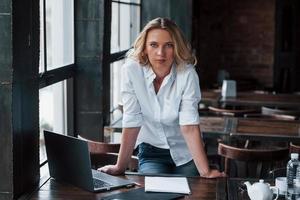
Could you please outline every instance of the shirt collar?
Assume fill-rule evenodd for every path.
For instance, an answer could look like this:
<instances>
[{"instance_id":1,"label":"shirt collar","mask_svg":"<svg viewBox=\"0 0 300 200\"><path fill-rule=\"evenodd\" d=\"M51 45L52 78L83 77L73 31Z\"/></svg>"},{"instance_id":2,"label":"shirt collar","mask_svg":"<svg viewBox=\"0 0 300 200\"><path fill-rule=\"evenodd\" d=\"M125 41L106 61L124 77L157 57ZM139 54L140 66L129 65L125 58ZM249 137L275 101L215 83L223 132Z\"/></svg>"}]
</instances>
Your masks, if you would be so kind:
<instances>
[{"instance_id":1,"label":"shirt collar","mask_svg":"<svg viewBox=\"0 0 300 200\"><path fill-rule=\"evenodd\" d=\"M153 83L153 79L154 80L156 76L154 72L150 66L148 65L146 66L144 66L143 69L145 75L147 86L149 86ZM173 81L175 79L176 75L176 70L177 72L176 68L177 68L175 63L173 63L172 66L170 73L165 77L165 81L163 82L167 83L167 81Z\"/></svg>"},{"instance_id":2,"label":"shirt collar","mask_svg":"<svg viewBox=\"0 0 300 200\"><path fill-rule=\"evenodd\" d=\"M149 65L145 66L144 65L143 70L145 75L147 86L150 86L151 82L152 83L156 76L152 69Z\"/></svg>"},{"instance_id":3,"label":"shirt collar","mask_svg":"<svg viewBox=\"0 0 300 200\"><path fill-rule=\"evenodd\" d=\"M173 63L172 66L170 73L165 77L166 79L166 81L173 81L174 80L176 76L176 73L177 69L176 71L177 68L175 63Z\"/></svg>"}]
</instances>

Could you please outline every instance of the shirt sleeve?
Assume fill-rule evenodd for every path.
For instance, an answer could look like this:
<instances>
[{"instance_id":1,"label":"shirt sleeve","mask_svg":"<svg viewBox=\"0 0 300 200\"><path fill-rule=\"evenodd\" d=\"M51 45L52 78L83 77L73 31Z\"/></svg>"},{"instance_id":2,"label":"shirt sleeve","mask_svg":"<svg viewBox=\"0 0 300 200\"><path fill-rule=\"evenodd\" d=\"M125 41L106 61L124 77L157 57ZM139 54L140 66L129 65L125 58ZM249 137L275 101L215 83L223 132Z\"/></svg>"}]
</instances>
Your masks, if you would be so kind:
<instances>
[{"instance_id":1,"label":"shirt sleeve","mask_svg":"<svg viewBox=\"0 0 300 200\"><path fill-rule=\"evenodd\" d=\"M141 108L134 89L133 83L131 79L133 75L130 72L130 63L129 65L125 63L122 67L121 89L121 93L123 108L123 114L122 127L125 128L137 127L141 127L143 121L142 117Z\"/></svg>"},{"instance_id":2,"label":"shirt sleeve","mask_svg":"<svg viewBox=\"0 0 300 200\"><path fill-rule=\"evenodd\" d=\"M194 68L190 66L191 67L188 71L186 75L182 81L183 81L183 89L182 98L179 110L179 124L182 125L194 125L199 124L200 120L199 121L198 105L201 98L200 88L199 83L199 79L197 74Z\"/></svg>"}]
</instances>

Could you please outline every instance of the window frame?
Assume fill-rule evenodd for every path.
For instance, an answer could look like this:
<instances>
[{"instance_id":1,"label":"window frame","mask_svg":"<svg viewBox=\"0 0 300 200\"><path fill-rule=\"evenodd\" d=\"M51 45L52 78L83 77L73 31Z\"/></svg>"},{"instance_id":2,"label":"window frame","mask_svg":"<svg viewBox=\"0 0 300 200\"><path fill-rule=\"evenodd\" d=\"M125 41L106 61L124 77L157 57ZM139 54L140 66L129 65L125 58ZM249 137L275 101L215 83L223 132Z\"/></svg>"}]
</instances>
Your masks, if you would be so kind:
<instances>
[{"instance_id":1,"label":"window frame","mask_svg":"<svg viewBox=\"0 0 300 200\"><path fill-rule=\"evenodd\" d=\"M72 23L74 28L73 33L74 38L73 45L74 51L73 53L74 59L73 63L61 66L54 69L48 70L47 67L47 38L46 15L46 0L43 0L43 20L44 26L42 27L44 31L43 34L43 41L39 41L44 43L44 55L43 59L44 64L43 68L43 72L39 72L39 77L38 82L39 86L39 90L52 85L59 82L66 80L66 102L65 102L68 115L66 121L67 133L73 133L74 127L74 116L73 111L74 113L73 102L73 79L75 76L75 29L76 31L75 22L75 0L73 0L73 13L74 19ZM40 168L44 166L48 162L47 159L40 164Z\"/></svg>"},{"instance_id":2,"label":"window frame","mask_svg":"<svg viewBox=\"0 0 300 200\"><path fill-rule=\"evenodd\" d=\"M109 49L110 54L109 57L109 67L110 69L111 64L115 62L119 61L125 58L126 57L126 53L133 47L130 47L130 48L123 50L117 52L111 53L111 49ZM140 29L139 31L141 31L142 17L142 0L140 0L140 3L126 2L125 2L121 0L112 0L111 3L115 3L127 5L131 6L135 6L139 7L140 11L139 10L140 15L140 19L139 23ZM110 118L113 113L117 108L116 106L116 108L112 108L106 116L107 116ZM111 102L111 97L110 93L112 89L110 84L110 87L108 92L107 90L107 95L109 95L109 105ZM109 125L113 124L114 122L115 121L111 122L110 121ZM111 30L111 22L110 25L108 28ZM111 40L111 35L110 38L109 43ZM112 7L111 9L111 14L112 12ZM110 79L109 81L111 81Z\"/></svg>"}]
</instances>

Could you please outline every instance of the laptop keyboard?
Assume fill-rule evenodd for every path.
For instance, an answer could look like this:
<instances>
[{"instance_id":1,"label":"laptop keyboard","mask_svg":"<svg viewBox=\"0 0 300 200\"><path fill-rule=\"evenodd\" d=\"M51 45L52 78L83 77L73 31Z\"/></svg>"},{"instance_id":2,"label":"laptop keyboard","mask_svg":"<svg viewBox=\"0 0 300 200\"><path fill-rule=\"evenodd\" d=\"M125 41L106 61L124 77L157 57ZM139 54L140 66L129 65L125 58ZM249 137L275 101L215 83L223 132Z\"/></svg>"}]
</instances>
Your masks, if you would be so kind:
<instances>
[{"instance_id":1,"label":"laptop keyboard","mask_svg":"<svg viewBox=\"0 0 300 200\"><path fill-rule=\"evenodd\" d=\"M93 178L95 179L93 179L94 185L94 187L97 188L107 187L111 187L112 185L108 183L98 179Z\"/></svg>"},{"instance_id":2,"label":"laptop keyboard","mask_svg":"<svg viewBox=\"0 0 300 200\"><path fill-rule=\"evenodd\" d=\"M105 175L96 170L92 170L93 177L94 187L95 188L101 188L105 187L103 188L107 187L106 188L114 186L114 185L111 184L106 181L105 176Z\"/></svg>"}]
</instances>

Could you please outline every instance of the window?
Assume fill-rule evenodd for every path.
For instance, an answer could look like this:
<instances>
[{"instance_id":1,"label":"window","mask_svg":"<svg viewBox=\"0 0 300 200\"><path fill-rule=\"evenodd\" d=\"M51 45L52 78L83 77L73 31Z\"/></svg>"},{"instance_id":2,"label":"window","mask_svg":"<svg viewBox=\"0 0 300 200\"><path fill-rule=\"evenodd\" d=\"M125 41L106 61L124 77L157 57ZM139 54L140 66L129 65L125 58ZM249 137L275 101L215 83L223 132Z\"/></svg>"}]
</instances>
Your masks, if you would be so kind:
<instances>
[{"instance_id":1,"label":"window","mask_svg":"<svg viewBox=\"0 0 300 200\"><path fill-rule=\"evenodd\" d=\"M112 11L111 34L111 53L113 53L128 49L130 48L140 30L140 0L121 0L119 1L112 1Z\"/></svg>"},{"instance_id":2,"label":"window","mask_svg":"<svg viewBox=\"0 0 300 200\"><path fill-rule=\"evenodd\" d=\"M40 89L39 94L40 108L39 113L40 111L40 161L43 162L46 160L46 154L45 150L44 141L43 130L47 130L59 133L66 133L66 106L66 81L62 81Z\"/></svg>"},{"instance_id":3,"label":"window","mask_svg":"<svg viewBox=\"0 0 300 200\"><path fill-rule=\"evenodd\" d=\"M112 124L120 119L121 115L119 110L117 109L119 105L121 100L120 95L120 81L121 77L120 68L124 62L124 56L127 50L131 48L136 38L140 31L140 18L141 14L140 12L141 8L141 4L140 0L119 0L117 1L112 1L112 9L111 32L111 68L110 72L111 74L110 81L111 89L110 93L111 97L110 106L111 104L111 120Z\"/></svg>"},{"instance_id":4,"label":"window","mask_svg":"<svg viewBox=\"0 0 300 200\"><path fill-rule=\"evenodd\" d=\"M74 31L74 17L73 0L40 0L40 13L41 19L40 44L40 72L45 72L45 71L65 66L74 63L74 39L73 35ZM45 16L44 10L47 14ZM45 9L42 8L45 6Z\"/></svg>"},{"instance_id":5,"label":"window","mask_svg":"<svg viewBox=\"0 0 300 200\"><path fill-rule=\"evenodd\" d=\"M43 130L48 130L63 134L67 134L67 111L66 109L68 82L73 77L74 51L74 4L73 0L40 0L40 60L39 64L40 80L39 84L40 86L39 96L40 106L40 163L45 163L46 159L45 148L43 134Z\"/></svg>"}]
</instances>

